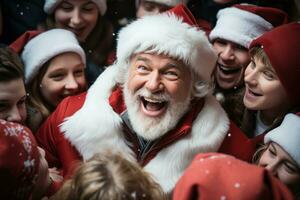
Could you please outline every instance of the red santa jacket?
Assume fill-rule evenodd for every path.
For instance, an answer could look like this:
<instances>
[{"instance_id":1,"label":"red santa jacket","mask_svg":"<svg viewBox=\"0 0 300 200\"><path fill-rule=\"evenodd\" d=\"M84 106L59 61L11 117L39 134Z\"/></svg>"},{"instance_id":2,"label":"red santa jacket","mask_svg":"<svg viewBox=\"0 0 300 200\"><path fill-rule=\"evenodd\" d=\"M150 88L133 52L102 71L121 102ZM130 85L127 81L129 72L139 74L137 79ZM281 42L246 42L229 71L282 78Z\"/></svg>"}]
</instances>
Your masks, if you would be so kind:
<instances>
[{"instance_id":1,"label":"red santa jacket","mask_svg":"<svg viewBox=\"0 0 300 200\"><path fill-rule=\"evenodd\" d=\"M46 157L51 167L55 166L62 169L63 174L66 178L72 173L77 161L89 159L96 153L109 149L121 152L128 160L138 161L143 165L145 170L151 173L161 185L166 192L170 192L174 187L178 179L197 153L204 152L215 152L220 150L225 153L231 154L245 160L250 160L255 149L253 145L234 124L231 124L225 112L215 98L209 95L201 100L193 103L189 111L175 129L165 135L158 143L153 150L141 160L137 157L137 144L132 140L133 147L129 147L128 143L125 139L122 120L119 114L126 109L124 103L120 87L112 93L113 88L111 79L116 76L113 72L115 68L112 66L106 70L89 90L88 92L80 95L66 98L57 108L55 112L49 117L37 133L37 140L46 152Z\"/></svg>"}]
</instances>

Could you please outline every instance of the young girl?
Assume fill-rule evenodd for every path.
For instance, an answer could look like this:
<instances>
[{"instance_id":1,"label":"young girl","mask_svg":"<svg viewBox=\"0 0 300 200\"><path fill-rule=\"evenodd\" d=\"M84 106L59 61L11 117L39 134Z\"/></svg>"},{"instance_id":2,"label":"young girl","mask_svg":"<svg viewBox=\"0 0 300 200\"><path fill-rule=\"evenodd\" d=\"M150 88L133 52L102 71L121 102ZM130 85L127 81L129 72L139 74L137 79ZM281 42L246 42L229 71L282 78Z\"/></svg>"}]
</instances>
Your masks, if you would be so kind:
<instances>
[{"instance_id":1,"label":"young girl","mask_svg":"<svg viewBox=\"0 0 300 200\"><path fill-rule=\"evenodd\" d=\"M86 82L84 74L85 62L85 56L84 52L78 43L76 38L72 32L62 29L53 29L42 33L32 39L26 44L22 53L22 58L25 68L25 81L28 93L29 93L28 104L28 125L34 133L44 120L56 107L61 100L65 97L83 92L86 88Z\"/></svg>"},{"instance_id":2,"label":"young girl","mask_svg":"<svg viewBox=\"0 0 300 200\"><path fill-rule=\"evenodd\" d=\"M96 154L92 159L81 165L77 172L75 174L72 179L68 180L51 200L59 200L63 199L67 200L78 199L101 200L120 200L124 199L129 200L164 200L166 197L159 185L153 181L150 175L142 170L140 166L125 159L119 154L108 152L100 154Z\"/></svg>"},{"instance_id":3,"label":"young girl","mask_svg":"<svg viewBox=\"0 0 300 200\"><path fill-rule=\"evenodd\" d=\"M265 145L260 148L256 153L254 157L254 162L270 171L275 176L288 186L289 188L298 199L300 198L300 153L299 149L300 145L300 113L294 114L290 113L285 116L283 121L280 126L272 130L267 133L264 139Z\"/></svg>"},{"instance_id":4,"label":"young girl","mask_svg":"<svg viewBox=\"0 0 300 200\"><path fill-rule=\"evenodd\" d=\"M45 151L38 147L33 135L29 129L19 124L5 121L6 120L0 120L0 178L0 199L14 199L18 200L29 199L36 200L40 199L48 192L54 191L55 184L62 180L57 171L48 169L48 164L45 158Z\"/></svg>"},{"instance_id":5,"label":"young girl","mask_svg":"<svg viewBox=\"0 0 300 200\"><path fill-rule=\"evenodd\" d=\"M251 137L257 136L263 133L276 122L276 118L281 118L289 111L299 106L300 100L300 88L297 87L300 74L299 65L300 67L300 36L300 23L291 23L271 30L253 41L250 46L250 53L252 58L251 62L246 69L244 78L246 87L245 94L243 100L247 109L243 120L242 127L243 131Z\"/></svg>"},{"instance_id":6,"label":"young girl","mask_svg":"<svg viewBox=\"0 0 300 200\"><path fill-rule=\"evenodd\" d=\"M25 102L27 97L26 94L24 82L23 65L19 56L6 46L1 46L0 49L0 119L3 119L7 121L20 123L23 124L25 123L27 115Z\"/></svg>"},{"instance_id":7,"label":"young girl","mask_svg":"<svg viewBox=\"0 0 300 200\"><path fill-rule=\"evenodd\" d=\"M49 15L44 25L44 29L60 28L67 29L75 34L86 54L87 58L87 64L86 73L89 86L93 83L100 73L104 70L104 66L113 63L108 59L111 57L113 36L113 32L112 25L103 17L107 9L106 0L79 0L81 1L73 0L46 0L44 6L44 11Z\"/></svg>"}]
</instances>

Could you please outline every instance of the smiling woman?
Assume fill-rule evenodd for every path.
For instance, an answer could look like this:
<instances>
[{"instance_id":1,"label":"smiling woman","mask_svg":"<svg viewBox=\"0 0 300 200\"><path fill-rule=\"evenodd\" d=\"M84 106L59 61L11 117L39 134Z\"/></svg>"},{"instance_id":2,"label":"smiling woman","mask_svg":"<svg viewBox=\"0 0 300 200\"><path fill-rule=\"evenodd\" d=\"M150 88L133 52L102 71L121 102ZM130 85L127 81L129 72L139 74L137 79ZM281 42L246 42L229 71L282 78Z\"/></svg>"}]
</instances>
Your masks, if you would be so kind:
<instances>
[{"instance_id":1,"label":"smiling woman","mask_svg":"<svg viewBox=\"0 0 300 200\"><path fill-rule=\"evenodd\" d=\"M29 117L28 124L33 131L36 131L41 123L56 107L64 97L77 94L84 91L86 88L86 82L84 74L85 62L85 55L82 49L79 45L73 33L63 29L52 29L54 30L47 31L37 36L28 42L21 56L25 66L25 80L27 89L29 93L28 110Z\"/></svg>"},{"instance_id":2,"label":"smiling woman","mask_svg":"<svg viewBox=\"0 0 300 200\"><path fill-rule=\"evenodd\" d=\"M42 25L44 29L62 28L70 31L75 34L86 54L87 58L87 66L85 70L88 83L90 86L104 70L104 66L111 64L110 58L112 54L113 31L112 26L103 16L106 12L107 9L106 0L46 0L44 6L44 10L48 15L46 22Z\"/></svg>"}]
</instances>

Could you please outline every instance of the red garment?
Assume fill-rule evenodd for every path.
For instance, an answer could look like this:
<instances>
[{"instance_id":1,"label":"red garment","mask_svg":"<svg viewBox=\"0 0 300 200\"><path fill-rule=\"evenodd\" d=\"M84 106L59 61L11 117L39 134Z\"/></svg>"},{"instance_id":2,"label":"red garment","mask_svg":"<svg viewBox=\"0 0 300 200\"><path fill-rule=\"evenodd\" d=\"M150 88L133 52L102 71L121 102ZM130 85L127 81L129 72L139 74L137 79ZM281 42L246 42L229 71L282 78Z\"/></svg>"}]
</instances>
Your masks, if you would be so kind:
<instances>
[{"instance_id":1,"label":"red garment","mask_svg":"<svg viewBox=\"0 0 300 200\"><path fill-rule=\"evenodd\" d=\"M173 200L187 200L191 199L196 200L244 200L292 200L293 196L286 186L264 168L244 162L228 155L217 153L203 153L196 156L192 163L187 169L176 185L173 195Z\"/></svg>"},{"instance_id":2,"label":"red garment","mask_svg":"<svg viewBox=\"0 0 300 200\"><path fill-rule=\"evenodd\" d=\"M44 148L46 152L46 157L49 163L49 167L57 167L62 169L63 175L64 177L71 173L72 174L73 169L76 162L82 159L80 155L76 149L71 145L69 141L64 138L64 136L59 129L59 125L63 122L66 117L70 116L80 109L84 102L85 101L86 93L85 93L72 97L68 97L61 102L55 111L46 121L36 134L37 140L40 146ZM250 145L251 149L250 151L247 151L248 147L248 140L238 128L231 123L230 130L231 137L227 137L224 141L222 146L221 151L225 153L232 154L242 159L250 161L253 153L252 144ZM125 105L121 96L123 94L119 88L111 95L110 100L110 104L114 106L114 111L120 114L122 112L125 110ZM188 124L187 127L182 129L185 134L189 134L188 133L192 127ZM147 163L157 152L157 151L152 153L146 161ZM189 123L192 123L191 119L189 119ZM181 133L183 131L178 131ZM243 150L240 148L243 147Z\"/></svg>"}]
</instances>

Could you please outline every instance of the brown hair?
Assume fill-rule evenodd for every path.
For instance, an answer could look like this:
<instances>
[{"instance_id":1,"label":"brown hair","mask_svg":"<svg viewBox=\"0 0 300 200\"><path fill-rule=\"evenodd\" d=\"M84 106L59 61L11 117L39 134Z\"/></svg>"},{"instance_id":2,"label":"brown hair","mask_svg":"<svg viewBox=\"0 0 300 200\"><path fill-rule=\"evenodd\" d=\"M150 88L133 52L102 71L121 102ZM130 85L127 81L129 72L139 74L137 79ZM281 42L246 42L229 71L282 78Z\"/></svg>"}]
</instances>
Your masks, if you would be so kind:
<instances>
[{"instance_id":1,"label":"brown hair","mask_svg":"<svg viewBox=\"0 0 300 200\"><path fill-rule=\"evenodd\" d=\"M149 174L142 170L140 166L136 163L133 163L125 159L119 154L112 154L110 151L102 154L96 154L92 159L81 165L77 172L75 174L73 178L65 182L65 183L62 187L51 199L58 200L64 199L96 200L119 200L124 199L128 200L132 199L155 200L162 200L166 199L166 195L162 191L159 185L154 181L152 179Z\"/></svg>"},{"instance_id":2,"label":"brown hair","mask_svg":"<svg viewBox=\"0 0 300 200\"><path fill-rule=\"evenodd\" d=\"M0 81L3 82L7 82L13 80L15 80L21 78L24 80L24 68L20 58L14 51L7 47L3 45L1 45L0 48Z\"/></svg>"},{"instance_id":3,"label":"brown hair","mask_svg":"<svg viewBox=\"0 0 300 200\"><path fill-rule=\"evenodd\" d=\"M45 63L41 68L37 74L39 74L33 78L26 86L27 91L29 94L28 101L28 105L33 108L37 110L42 116L43 120L47 118L49 116L53 109L44 99L42 93L41 95L41 91L40 84L45 74L52 59L51 59ZM30 118L29 120L29 127L30 125Z\"/></svg>"},{"instance_id":4,"label":"brown hair","mask_svg":"<svg viewBox=\"0 0 300 200\"><path fill-rule=\"evenodd\" d=\"M262 47L255 47L251 48L249 52L251 56L251 57L255 57L260 60L263 64L270 67L272 66L269 59L267 55L264 51Z\"/></svg>"}]
</instances>

